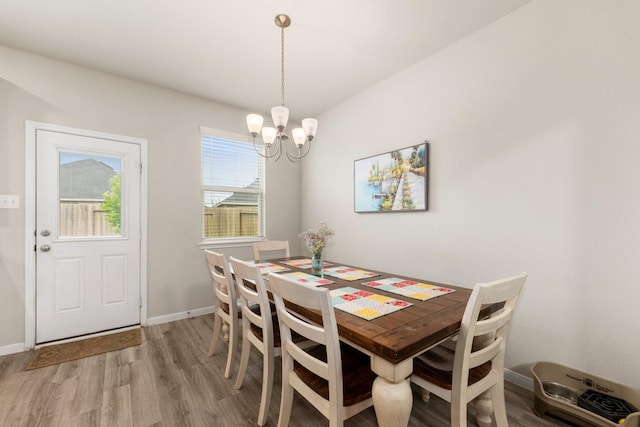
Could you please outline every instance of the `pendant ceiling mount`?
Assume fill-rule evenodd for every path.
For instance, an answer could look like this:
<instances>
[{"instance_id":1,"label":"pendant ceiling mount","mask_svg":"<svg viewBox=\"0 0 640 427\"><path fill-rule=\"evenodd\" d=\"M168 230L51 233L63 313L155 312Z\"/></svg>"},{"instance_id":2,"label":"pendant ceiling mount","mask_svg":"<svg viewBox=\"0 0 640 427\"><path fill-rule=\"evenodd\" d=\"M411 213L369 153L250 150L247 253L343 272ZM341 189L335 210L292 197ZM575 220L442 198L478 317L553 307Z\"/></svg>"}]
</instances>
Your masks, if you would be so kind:
<instances>
[{"instance_id":1,"label":"pendant ceiling mount","mask_svg":"<svg viewBox=\"0 0 640 427\"><path fill-rule=\"evenodd\" d=\"M290 26L291 22L291 20L289 16L284 14L280 14L275 17L275 22L278 27L282 28L286 28Z\"/></svg>"}]
</instances>

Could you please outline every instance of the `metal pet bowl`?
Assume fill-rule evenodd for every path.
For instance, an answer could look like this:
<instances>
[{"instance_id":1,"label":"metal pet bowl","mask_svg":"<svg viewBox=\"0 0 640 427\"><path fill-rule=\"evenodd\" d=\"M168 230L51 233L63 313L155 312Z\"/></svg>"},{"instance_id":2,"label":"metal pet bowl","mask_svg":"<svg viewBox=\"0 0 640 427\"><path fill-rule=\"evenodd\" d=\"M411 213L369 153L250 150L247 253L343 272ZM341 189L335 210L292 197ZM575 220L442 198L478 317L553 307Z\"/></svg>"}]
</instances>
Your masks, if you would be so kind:
<instances>
[{"instance_id":1,"label":"metal pet bowl","mask_svg":"<svg viewBox=\"0 0 640 427\"><path fill-rule=\"evenodd\" d=\"M579 397L579 393L575 390L565 385L559 383L553 382L547 382L543 381L542 384L545 394L553 398L558 399L571 404L576 405Z\"/></svg>"}]
</instances>

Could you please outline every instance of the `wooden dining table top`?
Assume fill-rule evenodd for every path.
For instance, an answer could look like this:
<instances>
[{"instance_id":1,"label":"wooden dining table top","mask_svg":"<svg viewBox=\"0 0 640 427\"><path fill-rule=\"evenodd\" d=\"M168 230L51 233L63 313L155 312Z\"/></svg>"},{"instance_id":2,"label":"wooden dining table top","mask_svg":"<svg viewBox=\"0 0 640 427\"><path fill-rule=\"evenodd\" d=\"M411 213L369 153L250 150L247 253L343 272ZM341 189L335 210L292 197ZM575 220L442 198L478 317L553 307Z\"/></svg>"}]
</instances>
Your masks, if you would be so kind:
<instances>
[{"instance_id":1,"label":"wooden dining table top","mask_svg":"<svg viewBox=\"0 0 640 427\"><path fill-rule=\"evenodd\" d=\"M368 269L363 269L380 275L354 281L349 281L326 275L323 277L335 283L321 286L330 290L346 287L351 287L409 302L411 306L402 309L371 320L364 319L340 310L334 310L339 334L342 339L390 362L396 364L408 359L432 347L447 338L457 334L460 328L462 317L472 290L467 288L420 279ZM379 280L390 277L399 278L448 288L456 291L423 301L378 289L373 289L361 283ZM294 271L310 273L309 269L304 269L282 264L282 261L309 258L302 256L296 257L271 259L267 261L285 266L290 270L278 273L285 274ZM291 307L311 321L321 321L320 313L298 307ZM500 307L486 307L480 315L487 315ZM345 266L361 268L339 262L327 261L335 266Z\"/></svg>"}]
</instances>

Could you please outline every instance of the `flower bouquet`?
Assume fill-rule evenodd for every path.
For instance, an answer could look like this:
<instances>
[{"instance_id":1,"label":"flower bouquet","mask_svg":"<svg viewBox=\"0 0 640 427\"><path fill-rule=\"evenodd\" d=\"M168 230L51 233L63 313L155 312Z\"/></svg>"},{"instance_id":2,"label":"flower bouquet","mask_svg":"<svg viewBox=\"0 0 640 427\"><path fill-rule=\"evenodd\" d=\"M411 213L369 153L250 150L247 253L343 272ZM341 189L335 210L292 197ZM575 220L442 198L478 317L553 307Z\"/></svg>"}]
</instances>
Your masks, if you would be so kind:
<instances>
[{"instance_id":1,"label":"flower bouquet","mask_svg":"<svg viewBox=\"0 0 640 427\"><path fill-rule=\"evenodd\" d=\"M316 230L311 229L301 233L297 236L304 241L312 256L312 265L311 274L322 277L323 267L322 251L325 247L327 239L335 234L324 222L319 222Z\"/></svg>"}]
</instances>

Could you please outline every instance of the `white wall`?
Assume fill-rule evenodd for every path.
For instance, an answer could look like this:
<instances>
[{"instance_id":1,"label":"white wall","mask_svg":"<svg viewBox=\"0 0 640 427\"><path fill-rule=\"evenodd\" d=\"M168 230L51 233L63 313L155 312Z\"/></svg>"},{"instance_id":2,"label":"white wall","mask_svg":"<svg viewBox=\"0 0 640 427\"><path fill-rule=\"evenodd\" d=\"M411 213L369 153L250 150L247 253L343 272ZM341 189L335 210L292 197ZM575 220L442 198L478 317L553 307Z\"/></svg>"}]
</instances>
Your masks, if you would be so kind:
<instances>
[{"instance_id":1,"label":"white wall","mask_svg":"<svg viewBox=\"0 0 640 427\"><path fill-rule=\"evenodd\" d=\"M22 202L20 210L0 210L0 347L20 348L13 345L24 342L24 186L24 138L25 120L29 120L110 133L145 138L148 144L148 317L165 316L212 305L212 291L202 252L198 246L201 234L200 165L200 125L244 134L244 111L190 96L14 50L0 47L0 194L19 194ZM297 236L300 229L300 166L281 162L266 165L267 207L267 236L272 239L289 239L295 254L299 246ZM250 247L218 249L231 255L246 259L252 258Z\"/></svg>"},{"instance_id":2,"label":"white wall","mask_svg":"<svg viewBox=\"0 0 640 427\"><path fill-rule=\"evenodd\" d=\"M525 375L535 360L555 361L640 388L638 303L640 299L640 275L637 269L640 237L640 30L640 2L633 0L608 1L600 0L538 0L323 114L314 159L303 167L302 207L304 228L324 219L336 232L326 251L326 257L362 266L469 287L476 283L527 271L529 276L511 331L507 367ZM431 142L429 212L353 214L353 160L419 143L426 139Z\"/></svg>"}]
</instances>

